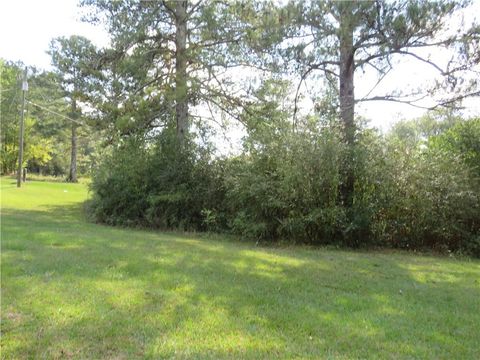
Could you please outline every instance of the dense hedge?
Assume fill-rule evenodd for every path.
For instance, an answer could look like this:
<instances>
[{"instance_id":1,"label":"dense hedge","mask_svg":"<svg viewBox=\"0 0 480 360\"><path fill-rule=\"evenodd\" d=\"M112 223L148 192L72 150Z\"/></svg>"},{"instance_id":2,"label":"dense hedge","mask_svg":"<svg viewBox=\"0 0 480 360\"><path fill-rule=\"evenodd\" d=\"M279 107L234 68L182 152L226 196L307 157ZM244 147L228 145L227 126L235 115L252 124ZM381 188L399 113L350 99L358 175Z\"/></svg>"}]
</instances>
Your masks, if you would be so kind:
<instances>
[{"instance_id":1,"label":"dense hedge","mask_svg":"<svg viewBox=\"0 0 480 360\"><path fill-rule=\"evenodd\" d=\"M201 231L232 232L248 239L275 241L279 240L319 245L330 244L354 247L369 246L460 251L480 256L480 197L479 164L480 120L461 121L439 135L425 136L405 136L405 124L398 125L390 134L383 136L372 130L359 131L355 149L346 149L334 126L308 127L296 132L281 132L274 136L263 137L256 132L245 143L245 150L242 155L225 159L214 158L208 150L192 143L180 152L169 135L161 135L154 144L135 138L127 139L107 157L93 179L92 187L94 195L91 211L96 220L107 224ZM355 190L353 206L346 209L339 200L338 192L342 182L341 167L346 150L354 151Z\"/></svg>"}]
</instances>

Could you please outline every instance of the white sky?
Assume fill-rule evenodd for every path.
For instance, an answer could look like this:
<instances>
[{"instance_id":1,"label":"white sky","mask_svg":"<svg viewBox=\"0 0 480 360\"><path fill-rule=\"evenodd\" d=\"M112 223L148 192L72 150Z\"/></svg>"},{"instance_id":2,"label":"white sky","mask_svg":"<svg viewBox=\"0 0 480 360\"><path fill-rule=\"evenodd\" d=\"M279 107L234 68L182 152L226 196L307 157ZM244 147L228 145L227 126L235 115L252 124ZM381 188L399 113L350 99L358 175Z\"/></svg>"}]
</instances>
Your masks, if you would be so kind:
<instances>
[{"instance_id":1,"label":"white sky","mask_svg":"<svg viewBox=\"0 0 480 360\"><path fill-rule=\"evenodd\" d=\"M100 28L81 22L81 9L77 7L78 0L0 0L0 57L10 60L21 60L26 64L45 69L50 69L50 58L47 52L51 39L61 36L82 35L88 38L97 46L104 46L109 43L107 34Z\"/></svg>"},{"instance_id":2,"label":"white sky","mask_svg":"<svg viewBox=\"0 0 480 360\"><path fill-rule=\"evenodd\" d=\"M26 64L45 69L50 69L50 58L46 53L52 38L60 36L82 35L88 38L99 47L108 45L108 36L102 28L81 22L81 10L77 6L78 0L0 0L0 57L9 60L20 60ZM424 111L406 105L382 102L369 102L357 106L357 113L372 120L372 125L385 130L394 122L400 119L420 116ZM389 76L385 81L384 89L400 88L401 89L418 87L431 80L434 73L424 65L419 65L418 62L404 61ZM357 94L368 91L370 84L376 82L371 78L357 76L355 85ZM480 100L477 98L468 100L464 104L469 115L480 115ZM474 0L474 4L470 14L480 13L480 0Z\"/></svg>"}]
</instances>

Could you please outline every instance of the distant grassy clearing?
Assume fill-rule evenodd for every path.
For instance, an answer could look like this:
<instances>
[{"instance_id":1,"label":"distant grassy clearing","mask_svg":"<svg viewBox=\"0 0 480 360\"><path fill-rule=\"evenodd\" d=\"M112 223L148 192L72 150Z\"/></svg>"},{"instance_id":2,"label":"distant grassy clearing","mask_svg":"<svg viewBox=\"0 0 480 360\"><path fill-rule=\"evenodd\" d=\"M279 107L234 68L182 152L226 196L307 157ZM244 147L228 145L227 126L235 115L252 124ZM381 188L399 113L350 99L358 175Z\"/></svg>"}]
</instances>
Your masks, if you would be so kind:
<instances>
[{"instance_id":1,"label":"distant grassy clearing","mask_svg":"<svg viewBox=\"0 0 480 360\"><path fill-rule=\"evenodd\" d=\"M88 196L84 185L41 182L32 182L17 190L13 180L3 178L2 183L2 318L1 357L7 359L67 358L116 359L149 358L233 358L313 358L353 359L360 358L478 359L480 352L480 262L421 256L401 253L360 253L299 248L260 248L248 243L213 240L169 233L111 228L85 222L80 204Z\"/></svg>"}]
</instances>

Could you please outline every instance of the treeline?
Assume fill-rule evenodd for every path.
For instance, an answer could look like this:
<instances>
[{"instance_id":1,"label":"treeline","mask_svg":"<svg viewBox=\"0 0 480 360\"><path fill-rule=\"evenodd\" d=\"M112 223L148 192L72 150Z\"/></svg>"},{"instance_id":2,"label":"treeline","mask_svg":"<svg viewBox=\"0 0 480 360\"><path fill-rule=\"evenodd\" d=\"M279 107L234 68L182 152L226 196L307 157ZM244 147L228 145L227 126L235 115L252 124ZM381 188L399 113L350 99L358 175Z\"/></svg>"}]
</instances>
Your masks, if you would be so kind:
<instances>
[{"instance_id":1,"label":"treeline","mask_svg":"<svg viewBox=\"0 0 480 360\"><path fill-rule=\"evenodd\" d=\"M312 124L293 133L280 118L271 117L268 122L252 124L244 141L244 153L223 159L212 158L210 149L190 142L183 152L178 151L173 133L166 132L147 146L143 140L129 137L105 160L93 179L92 188L94 197L89 209L96 220L107 224L129 226L145 226L157 228L235 233L243 238L259 241L283 241L319 245L335 245L353 247L389 247L411 249L434 249L440 251L457 251L480 256L480 119L463 120L444 114L432 114L418 120L400 122L386 136L367 128L359 130L353 156L355 180L353 205L348 209L340 202L338 193L342 185L342 161L346 148L336 127L331 124Z\"/></svg>"},{"instance_id":2,"label":"treeline","mask_svg":"<svg viewBox=\"0 0 480 360\"><path fill-rule=\"evenodd\" d=\"M69 100L66 96L56 73L49 71L41 71L33 67L27 67L29 88L26 95L24 138L24 160L23 167L27 169L29 174L33 173L67 179L71 163L71 138L70 129L73 122L68 118L72 115L69 109ZM1 102L0 112L1 116L0 127L0 174L9 175L17 171L18 162L19 128L22 105L21 83L25 67L23 63L16 63L0 59ZM79 135L78 148L78 171L81 176L90 176L99 155L99 146L101 138L94 128L84 127Z\"/></svg>"},{"instance_id":3,"label":"treeline","mask_svg":"<svg viewBox=\"0 0 480 360\"><path fill-rule=\"evenodd\" d=\"M151 2L133 1L117 3L87 0L82 3L90 12L90 21L104 24L112 37L112 47L99 52L95 67L103 74L105 94L99 95L96 108L113 137L113 145L92 180L93 199L89 208L94 219L108 224L202 231L228 232L259 241L284 241L321 245L330 244L353 247L370 246L461 251L480 256L480 120L462 120L453 112L465 97L478 95L478 85L469 72L478 68L479 25L445 30L469 3L456 1L388 1L340 2L292 1L281 5L271 2L241 1L177 1ZM379 100L411 103L427 95L446 110L433 112L418 121L399 122L386 136L363 125L355 113L356 103ZM376 96L376 87L403 56L440 71L434 86L410 93L398 91ZM232 120L243 128L242 150L235 155L220 157L216 149L220 136L213 136L214 129L232 131ZM360 96L355 93L354 79L366 71L376 71L378 80L368 94ZM418 50L435 47L453 55L449 63L436 62ZM302 105L303 85L307 80L315 83L311 109Z\"/></svg>"}]
</instances>

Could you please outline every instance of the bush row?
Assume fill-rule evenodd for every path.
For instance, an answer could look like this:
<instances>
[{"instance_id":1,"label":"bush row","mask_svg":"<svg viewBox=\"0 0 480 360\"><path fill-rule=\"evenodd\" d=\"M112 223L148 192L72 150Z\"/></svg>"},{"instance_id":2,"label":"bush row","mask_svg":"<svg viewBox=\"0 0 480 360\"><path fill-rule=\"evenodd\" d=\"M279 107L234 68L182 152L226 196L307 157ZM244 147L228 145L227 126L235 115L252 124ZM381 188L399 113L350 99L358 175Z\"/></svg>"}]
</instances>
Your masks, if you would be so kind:
<instances>
[{"instance_id":1,"label":"bush row","mask_svg":"<svg viewBox=\"0 0 480 360\"><path fill-rule=\"evenodd\" d=\"M356 148L346 148L335 126L306 127L296 132L284 132L266 137L251 134L241 155L223 159L213 157L210 150L192 143L181 150L175 144L174 138L165 133L153 143L133 137L123 141L103 162L93 179L92 186L94 197L90 208L95 220L109 224L200 231L228 232L259 241L286 241L319 245L329 244L353 247L367 246L461 251L480 256L480 200L479 163L480 120L459 123L440 135L422 136L412 143L412 136L403 134L401 125L385 136L369 129L358 131ZM355 175L354 205L346 209L339 199L339 190L342 185L342 169L352 165ZM351 164L344 164L346 158L354 160ZM345 156L346 151L353 151L353 155Z\"/></svg>"}]
</instances>

